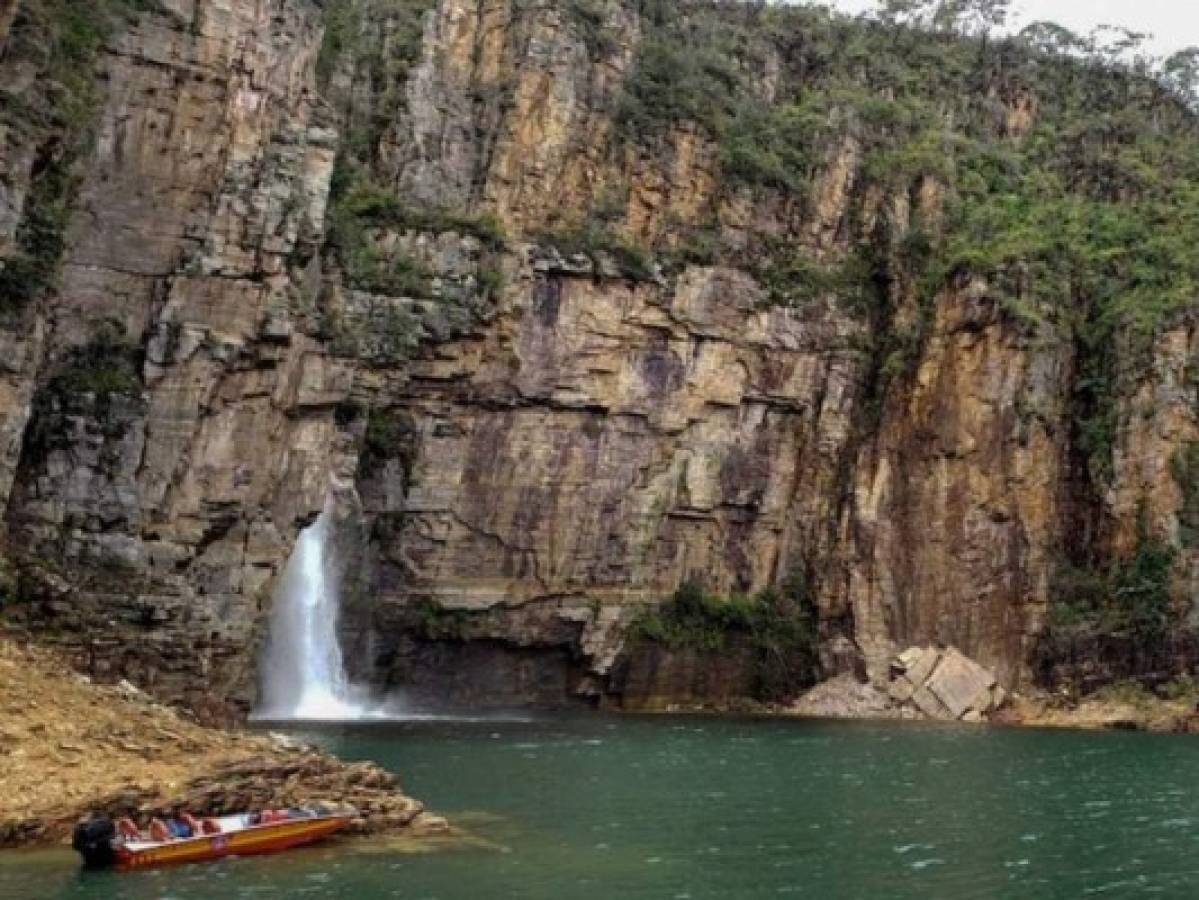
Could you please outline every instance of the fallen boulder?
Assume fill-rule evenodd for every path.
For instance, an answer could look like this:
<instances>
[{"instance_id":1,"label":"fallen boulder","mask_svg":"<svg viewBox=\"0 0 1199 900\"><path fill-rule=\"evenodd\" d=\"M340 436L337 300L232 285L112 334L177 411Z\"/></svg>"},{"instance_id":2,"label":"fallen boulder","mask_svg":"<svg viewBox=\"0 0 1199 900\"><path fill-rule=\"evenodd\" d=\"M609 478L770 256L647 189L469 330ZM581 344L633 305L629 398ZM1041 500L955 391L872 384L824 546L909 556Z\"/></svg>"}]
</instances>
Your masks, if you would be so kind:
<instances>
[{"instance_id":1,"label":"fallen boulder","mask_svg":"<svg viewBox=\"0 0 1199 900\"><path fill-rule=\"evenodd\" d=\"M815 686L786 710L789 714L823 718L875 719L924 719L975 722L985 721L1007 701L1007 694L991 672L955 648L930 647L909 647L892 660L887 682L880 685L845 673Z\"/></svg>"},{"instance_id":2,"label":"fallen boulder","mask_svg":"<svg viewBox=\"0 0 1199 900\"><path fill-rule=\"evenodd\" d=\"M892 661L887 694L897 707L916 711L921 717L941 720L982 721L1003 705L1007 698L1006 692L991 672L953 647L943 649L931 647L910 647Z\"/></svg>"}]
</instances>

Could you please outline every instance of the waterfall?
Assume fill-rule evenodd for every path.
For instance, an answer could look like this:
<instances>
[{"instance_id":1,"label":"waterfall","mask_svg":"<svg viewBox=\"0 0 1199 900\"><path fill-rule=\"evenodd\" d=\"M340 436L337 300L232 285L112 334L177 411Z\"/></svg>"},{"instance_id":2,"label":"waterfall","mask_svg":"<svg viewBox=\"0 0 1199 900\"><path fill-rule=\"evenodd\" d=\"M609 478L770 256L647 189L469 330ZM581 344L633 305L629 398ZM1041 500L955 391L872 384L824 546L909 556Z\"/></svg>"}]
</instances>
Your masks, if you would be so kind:
<instances>
[{"instance_id":1,"label":"waterfall","mask_svg":"<svg viewBox=\"0 0 1199 900\"><path fill-rule=\"evenodd\" d=\"M361 717L364 711L354 701L354 691L347 679L337 635L338 587L335 568L328 556L331 545L332 505L328 503L314 524L302 531L284 571L274 598L269 636L262 667L261 701L254 718L277 720L347 720Z\"/></svg>"},{"instance_id":2,"label":"waterfall","mask_svg":"<svg viewBox=\"0 0 1199 900\"><path fill-rule=\"evenodd\" d=\"M337 635L339 607L338 565L331 557L333 542L333 508L330 500L316 521L301 532L275 592L269 634L261 664L260 703L251 718L264 721L357 721L463 719L467 717L412 710L399 692L371 698L367 689L349 683ZM512 716L488 716L507 720Z\"/></svg>"}]
</instances>

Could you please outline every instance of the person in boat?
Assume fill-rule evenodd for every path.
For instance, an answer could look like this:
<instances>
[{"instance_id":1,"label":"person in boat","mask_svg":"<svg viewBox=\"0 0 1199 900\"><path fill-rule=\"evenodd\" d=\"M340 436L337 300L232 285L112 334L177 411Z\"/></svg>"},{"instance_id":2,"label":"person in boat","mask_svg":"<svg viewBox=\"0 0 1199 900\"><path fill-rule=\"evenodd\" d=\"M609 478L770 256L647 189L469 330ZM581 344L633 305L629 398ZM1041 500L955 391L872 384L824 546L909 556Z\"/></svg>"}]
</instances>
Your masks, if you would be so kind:
<instances>
[{"instance_id":1,"label":"person in boat","mask_svg":"<svg viewBox=\"0 0 1199 900\"><path fill-rule=\"evenodd\" d=\"M187 839L205 834L220 833L219 823L214 820L206 820L203 824L188 811L176 808L166 821L156 817L150 823L149 836L152 841L160 842ZM121 820L117 830L129 839L138 840L140 836L132 822L128 820ZM128 827L122 826L127 821Z\"/></svg>"},{"instance_id":2,"label":"person in boat","mask_svg":"<svg viewBox=\"0 0 1199 900\"><path fill-rule=\"evenodd\" d=\"M195 862L217 859L231 854L246 855L277 852L313 842L348 827L358 812L351 807L345 807L331 815L307 815L308 822L295 822L294 812L308 812L302 807L296 810L278 809L233 817L229 828L222 828L220 820L206 819L199 823L201 831L197 836L227 831L231 834L251 829L250 818L258 819L263 828L243 836L241 845L224 840L193 839L178 848L161 846L175 840L167 821L160 817L151 819L148 835L141 832L132 819L123 818L115 822L103 813L94 813L76 823L71 844L81 855L86 867L127 869L161 865L184 861ZM186 821L187 813L173 809L174 817Z\"/></svg>"},{"instance_id":3,"label":"person in boat","mask_svg":"<svg viewBox=\"0 0 1199 900\"><path fill-rule=\"evenodd\" d=\"M171 834L172 839L186 839L190 838L194 835L193 828L179 817L173 817L167 820L167 824Z\"/></svg>"},{"instance_id":4,"label":"person in boat","mask_svg":"<svg viewBox=\"0 0 1199 900\"><path fill-rule=\"evenodd\" d=\"M123 817L117 820L116 826L117 834L122 838L128 841L138 841L143 839L141 831L133 820L127 817Z\"/></svg>"},{"instance_id":5,"label":"person in boat","mask_svg":"<svg viewBox=\"0 0 1199 900\"><path fill-rule=\"evenodd\" d=\"M171 841L174 837L172 831L162 819L158 817L153 817L150 822L148 832L151 841L160 843Z\"/></svg>"}]
</instances>

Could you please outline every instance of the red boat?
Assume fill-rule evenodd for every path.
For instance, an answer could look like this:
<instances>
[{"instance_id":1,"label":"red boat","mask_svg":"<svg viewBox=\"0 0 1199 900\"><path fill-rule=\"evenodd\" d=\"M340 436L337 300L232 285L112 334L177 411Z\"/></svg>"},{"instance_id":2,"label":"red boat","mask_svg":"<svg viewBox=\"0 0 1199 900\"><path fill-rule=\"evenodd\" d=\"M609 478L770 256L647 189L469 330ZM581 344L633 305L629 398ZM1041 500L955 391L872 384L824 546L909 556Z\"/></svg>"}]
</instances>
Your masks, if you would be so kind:
<instances>
[{"instance_id":1,"label":"red boat","mask_svg":"<svg viewBox=\"0 0 1199 900\"><path fill-rule=\"evenodd\" d=\"M214 860L226 857L274 853L314 842L345 828L357 814L353 811L328 813L305 809L269 811L259 814L242 814L204 820L202 827L180 828L185 836L173 837L163 833L166 827L160 821L150 834L141 833L126 819L115 825L106 817L94 817L76 826L72 845L82 855L87 866L132 869Z\"/></svg>"}]
</instances>

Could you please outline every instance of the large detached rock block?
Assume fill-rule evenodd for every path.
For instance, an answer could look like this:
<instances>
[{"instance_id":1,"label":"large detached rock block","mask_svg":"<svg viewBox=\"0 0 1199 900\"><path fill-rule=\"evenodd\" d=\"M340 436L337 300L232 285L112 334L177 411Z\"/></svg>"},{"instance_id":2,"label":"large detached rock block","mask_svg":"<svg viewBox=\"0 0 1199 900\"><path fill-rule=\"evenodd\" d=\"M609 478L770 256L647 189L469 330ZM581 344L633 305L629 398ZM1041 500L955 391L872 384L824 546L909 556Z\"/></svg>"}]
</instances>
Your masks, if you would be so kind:
<instances>
[{"instance_id":1,"label":"large detached rock block","mask_svg":"<svg viewBox=\"0 0 1199 900\"><path fill-rule=\"evenodd\" d=\"M892 663L888 695L900 708L913 708L928 719L982 721L1006 701L1006 692L998 684L994 674L952 647L944 650L931 647L912 647L897 656Z\"/></svg>"},{"instance_id":2,"label":"large detached rock block","mask_svg":"<svg viewBox=\"0 0 1199 900\"><path fill-rule=\"evenodd\" d=\"M995 676L957 651L952 649L942 655L940 661L926 683L928 687L946 707L954 718L960 718L980 700L989 705L990 700L989 689L995 682Z\"/></svg>"}]
</instances>

